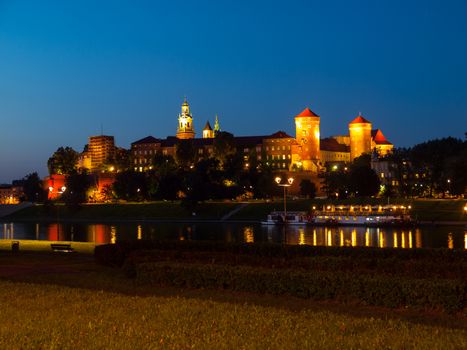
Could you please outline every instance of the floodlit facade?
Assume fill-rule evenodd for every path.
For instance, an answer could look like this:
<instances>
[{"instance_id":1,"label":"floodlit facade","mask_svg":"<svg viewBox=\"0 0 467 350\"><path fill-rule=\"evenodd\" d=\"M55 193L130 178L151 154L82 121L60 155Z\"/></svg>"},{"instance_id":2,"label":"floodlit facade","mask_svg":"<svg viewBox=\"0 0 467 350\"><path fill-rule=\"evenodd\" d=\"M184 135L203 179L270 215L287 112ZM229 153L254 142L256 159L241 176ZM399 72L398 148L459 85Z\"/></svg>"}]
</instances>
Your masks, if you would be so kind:
<instances>
[{"instance_id":1,"label":"floodlit facade","mask_svg":"<svg viewBox=\"0 0 467 350\"><path fill-rule=\"evenodd\" d=\"M347 163L366 153L370 154L374 151L380 156L384 156L392 152L393 146L386 138L380 129L373 130L371 122L359 115L349 123L349 134L322 138L320 132L320 116L307 107L300 113L294 117L295 127L295 136L289 135L282 130L270 135L254 136L238 136L234 138L237 149L243 153L244 166L248 168L251 164L260 162L277 170L296 171L302 171L316 174L320 172L327 163ZM196 138L189 104L185 98L181 107L181 112L178 117L178 124L175 137L170 136L165 139L159 139L149 136L134 142L131 146L132 165L135 171L147 171L153 169L153 159L156 154L174 156L178 139L192 139L197 159L209 157L213 155L215 136L220 130L219 120L216 114L214 129L208 120L202 132L202 138Z\"/></svg>"},{"instance_id":2,"label":"floodlit facade","mask_svg":"<svg viewBox=\"0 0 467 350\"><path fill-rule=\"evenodd\" d=\"M115 155L115 144L113 136L100 135L98 136L93 136L89 137L88 149L90 160L90 169L92 172L100 170L107 160L112 159Z\"/></svg>"}]
</instances>

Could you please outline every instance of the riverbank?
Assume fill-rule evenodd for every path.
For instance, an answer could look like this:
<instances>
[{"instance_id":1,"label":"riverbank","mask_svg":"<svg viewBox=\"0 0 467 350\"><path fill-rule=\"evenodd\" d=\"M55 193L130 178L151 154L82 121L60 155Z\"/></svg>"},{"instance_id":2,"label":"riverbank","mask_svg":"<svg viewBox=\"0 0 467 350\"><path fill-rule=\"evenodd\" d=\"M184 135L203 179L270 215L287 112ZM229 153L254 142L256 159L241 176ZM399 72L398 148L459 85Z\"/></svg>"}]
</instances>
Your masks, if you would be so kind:
<instances>
[{"instance_id":1,"label":"riverbank","mask_svg":"<svg viewBox=\"0 0 467 350\"><path fill-rule=\"evenodd\" d=\"M283 201L220 202L207 202L201 203L192 211L186 210L176 201L172 202L162 201L160 202L117 204L87 204L74 207L69 207L62 204L48 206L42 205L35 205L16 212L1 219L6 222L109 222L138 222L143 221L154 222L258 222L265 219L271 211L283 209ZM393 202L398 204L412 207L410 214L414 220L427 224L467 225L467 215L464 209L466 202L462 200L399 200ZM298 200L289 200L286 207L291 211L310 211L313 206L319 207L330 204L343 205L387 204L387 201L378 199L333 201L318 199L308 200L300 199Z\"/></svg>"},{"instance_id":2,"label":"riverbank","mask_svg":"<svg viewBox=\"0 0 467 350\"><path fill-rule=\"evenodd\" d=\"M124 276L122 270L96 265L91 256L83 254L8 253L0 251L0 287L4 291L0 300L1 315L9 321L0 326L0 348L139 348L190 348L209 349L236 348L255 349L259 348L280 349L331 348L458 349L467 347L467 324L464 316L404 309L393 309L327 302L316 302L295 298L218 290L163 287L142 285Z\"/></svg>"}]
</instances>

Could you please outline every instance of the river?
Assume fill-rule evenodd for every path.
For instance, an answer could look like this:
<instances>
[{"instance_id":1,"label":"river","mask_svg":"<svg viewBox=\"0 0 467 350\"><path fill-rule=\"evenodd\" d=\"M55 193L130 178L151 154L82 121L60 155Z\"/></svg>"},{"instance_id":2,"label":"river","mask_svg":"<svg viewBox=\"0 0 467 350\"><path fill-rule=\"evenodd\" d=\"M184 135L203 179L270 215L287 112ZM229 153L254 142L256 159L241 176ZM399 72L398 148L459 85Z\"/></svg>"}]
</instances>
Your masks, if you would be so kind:
<instances>
[{"instance_id":1,"label":"river","mask_svg":"<svg viewBox=\"0 0 467 350\"><path fill-rule=\"evenodd\" d=\"M290 244L303 244L321 246L358 246L381 247L410 248L438 248L467 249L467 230L460 226L425 226L418 228L368 228L359 226L353 227L293 227L263 226L259 224L245 223L107 223L5 223L0 223L0 239L17 239L61 241L94 242L98 244L107 243L114 243L120 240L136 240L140 239L159 240L211 240L231 242L270 242Z\"/></svg>"}]
</instances>

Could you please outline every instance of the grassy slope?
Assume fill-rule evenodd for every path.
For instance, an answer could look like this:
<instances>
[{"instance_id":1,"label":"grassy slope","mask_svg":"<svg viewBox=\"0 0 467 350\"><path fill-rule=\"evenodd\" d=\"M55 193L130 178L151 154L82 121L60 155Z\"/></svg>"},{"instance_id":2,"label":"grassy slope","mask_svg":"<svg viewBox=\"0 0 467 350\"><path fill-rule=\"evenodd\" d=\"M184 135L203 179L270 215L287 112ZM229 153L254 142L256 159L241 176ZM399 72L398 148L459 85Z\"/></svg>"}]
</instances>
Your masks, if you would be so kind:
<instances>
[{"instance_id":1,"label":"grassy slope","mask_svg":"<svg viewBox=\"0 0 467 350\"><path fill-rule=\"evenodd\" d=\"M74 210L58 204L50 209L40 205L24 209L8 217L10 221L33 220L49 220L53 221L69 219L76 220L143 220L147 219L188 220L204 219L218 220L238 206L237 202L212 202L200 203L196 210L196 216L192 216L192 212L186 210L180 206L179 202L154 202L138 204L118 204L84 205ZM467 216L463 209L465 201L451 200L416 200L412 202L405 200L398 200L397 204L412 204L412 217L422 221L458 221L467 220ZM283 210L283 203L281 199L272 202L254 201L229 218L229 220L263 220L273 210ZM288 200L287 205L288 210L309 211L313 205L320 207L324 204L331 203L333 201L321 200ZM339 201L339 204L384 204L385 200L379 199L364 200L364 199Z\"/></svg>"},{"instance_id":2,"label":"grassy slope","mask_svg":"<svg viewBox=\"0 0 467 350\"><path fill-rule=\"evenodd\" d=\"M7 321L0 323L0 349L34 349L101 348L124 349L160 348L229 349L235 348L256 349L356 348L367 349L385 348L454 349L467 348L467 327L465 318L451 315L414 314L409 310L398 311L359 306L315 303L301 299L212 290L183 290L140 285L125 278L119 270L95 265L91 256L76 254L12 253L0 252L0 307L2 319Z\"/></svg>"},{"instance_id":3,"label":"grassy slope","mask_svg":"<svg viewBox=\"0 0 467 350\"><path fill-rule=\"evenodd\" d=\"M63 205L58 205L48 208L42 205L39 205L21 210L8 217L9 220L37 220L46 219L56 221L58 219L62 220L66 219L85 220L117 220L126 219L133 220L156 219L219 219L236 207L239 203L211 203L213 202L202 203L195 209L196 216L193 216L191 211L186 210L177 202L151 202L153 203L129 204L109 204L83 205L76 209L68 208Z\"/></svg>"}]
</instances>

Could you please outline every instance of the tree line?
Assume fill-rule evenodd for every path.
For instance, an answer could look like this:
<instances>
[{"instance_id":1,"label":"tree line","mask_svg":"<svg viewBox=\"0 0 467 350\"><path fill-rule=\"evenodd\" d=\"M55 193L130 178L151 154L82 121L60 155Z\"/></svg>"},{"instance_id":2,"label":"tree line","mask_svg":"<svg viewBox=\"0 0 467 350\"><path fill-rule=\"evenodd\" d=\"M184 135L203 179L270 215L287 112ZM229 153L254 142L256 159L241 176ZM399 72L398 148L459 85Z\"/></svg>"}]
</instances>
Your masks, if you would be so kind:
<instances>
[{"instance_id":1,"label":"tree line","mask_svg":"<svg viewBox=\"0 0 467 350\"><path fill-rule=\"evenodd\" d=\"M220 132L213 142L213 153L208 157L199 157L191 140L179 140L174 157L157 153L152 160L152 170L145 172L137 172L133 170L129 154L120 151L105 163L105 170L111 166L117 169L114 184L102 193L106 200L120 199L129 201L181 199L186 206L194 206L197 202L211 199L266 198L282 194L274 181L278 171L251 156L246 167L243 153L236 147L233 135L226 132ZM320 177L320 183L314 183L309 180L302 180L300 184L300 192L302 196L315 197L318 188L329 197L337 198L383 196L388 197L434 197L466 194L467 184L467 141L450 137L423 142L410 148L399 148L377 162L386 162L392 175L391 182L384 184L372 168L372 155L365 154L350 163L336 165L328 164ZM48 160L50 174L66 174L66 190L62 199L66 201L79 203L88 201L95 182L93 175L77 167L79 154L70 147L60 147ZM27 175L23 180L25 200L44 201L47 197L37 173Z\"/></svg>"}]
</instances>

